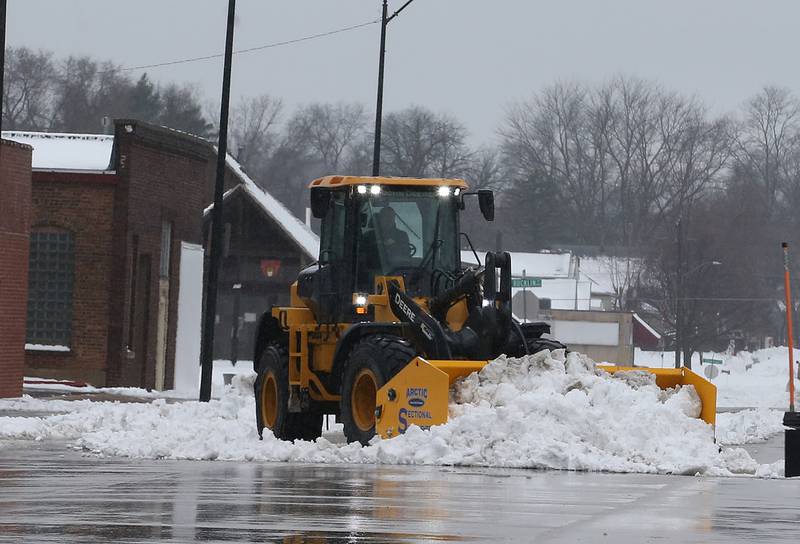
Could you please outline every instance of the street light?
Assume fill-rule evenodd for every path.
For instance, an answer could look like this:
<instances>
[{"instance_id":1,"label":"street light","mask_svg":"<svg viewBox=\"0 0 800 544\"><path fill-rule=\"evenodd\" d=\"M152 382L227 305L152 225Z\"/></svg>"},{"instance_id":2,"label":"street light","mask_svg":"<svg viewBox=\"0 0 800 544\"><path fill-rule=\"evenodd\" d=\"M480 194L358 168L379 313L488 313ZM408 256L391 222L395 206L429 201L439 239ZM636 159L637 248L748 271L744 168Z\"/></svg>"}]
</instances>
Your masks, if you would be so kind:
<instances>
[{"instance_id":1,"label":"street light","mask_svg":"<svg viewBox=\"0 0 800 544\"><path fill-rule=\"evenodd\" d=\"M388 0L383 0L381 24L381 30L378 81L377 90L377 98L374 141L372 176L379 176L380 166L381 130L382 118L383 84L384 76L385 50L386 30L388 23L401 13L414 0L408 0L396 11L392 15L387 17L388 9Z\"/></svg>"},{"instance_id":2,"label":"street light","mask_svg":"<svg viewBox=\"0 0 800 544\"><path fill-rule=\"evenodd\" d=\"M679 258L676 282L675 297L675 309L676 313L675 326L675 368L681 368L681 363L682 347L681 343L682 339L681 334L683 315L682 285L685 278L708 266L718 266L723 263L715 260L703 262L686 272L682 272L682 263ZM691 361L689 361L689 367L691 367Z\"/></svg>"}]
</instances>

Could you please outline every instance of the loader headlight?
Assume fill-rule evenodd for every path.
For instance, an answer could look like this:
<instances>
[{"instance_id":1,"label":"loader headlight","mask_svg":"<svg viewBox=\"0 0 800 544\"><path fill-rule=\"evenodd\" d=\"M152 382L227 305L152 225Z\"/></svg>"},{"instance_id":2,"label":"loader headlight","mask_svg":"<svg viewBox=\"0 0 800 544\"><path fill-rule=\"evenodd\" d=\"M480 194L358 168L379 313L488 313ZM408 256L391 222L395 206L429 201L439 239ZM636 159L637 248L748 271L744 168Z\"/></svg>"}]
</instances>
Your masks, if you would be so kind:
<instances>
[{"instance_id":1,"label":"loader headlight","mask_svg":"<svg viewBox=\"0 0 800 544\"><path fill-rule=\"evenodd\" d=\"M441 197L446 197L450 196L451 192L451 191L450 187L446 186L442 186L438 188L438 195Z\"/></svg>"},{"instance_id":2,"label":"loader headlight","mask_svg":"<svg viewBox=\"0 0 800 544\"><path fill-rule=\"evenodd\" d=\"M375 195L379 195L381 192L381 187L378 185L372 185L370 188L370 194Z\"/></svg>"},{"instance_id":3,"label":"loader headlight","mask_svg":"<svg viewBox=\"0 0 800 544\"><path fill-rule=\"evenodd\" d=\"M358 194L366 194L368 189L367 190L367 186L363 185L359 185L358 187L357 185L357 190Z\"/></svg>"},{"instance_id":4,"label":"loader headlight","mask_svg":"<svg viewBox=\"0 0 800 544\"><path fill-rule=\"evenodd\" d=\"M368 295L364 293L353 293L353 303L355 310L357 314L362 315L367 314L368 306Z\"/></svg>"}]
</instances>

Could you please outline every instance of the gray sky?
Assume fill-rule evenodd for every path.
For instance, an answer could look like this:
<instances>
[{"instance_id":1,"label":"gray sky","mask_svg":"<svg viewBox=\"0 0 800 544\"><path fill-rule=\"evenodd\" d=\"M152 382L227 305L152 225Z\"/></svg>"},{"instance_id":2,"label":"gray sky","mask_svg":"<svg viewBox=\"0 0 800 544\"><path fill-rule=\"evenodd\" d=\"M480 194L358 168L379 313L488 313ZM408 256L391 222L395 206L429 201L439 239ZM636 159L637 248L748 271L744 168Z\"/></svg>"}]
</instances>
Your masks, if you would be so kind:
<instances>
[{"instance_id":1,"label":"gray sky","mask_svg":"<svg viewBox=\"0 0 800 544\"><path fill-rule=\"evenodd\" d=\"M800 89L797 39L800 2L793 0L481 0L417 0L388 26L385 112L417 103L459 117L469 129L474 142L490 142L507 105L560 78L599 82L619 73L655 79L676 90L699 95L718 113L734 109L766 83ZM8 0L7 45L49 49L60 55L89 55L131 66L222 52L227 0ZM283 98L287 106L316 101L359 101L374 109L380 25L376 24L333 36L234 57L232 96L267 94ZM236 49L246 48L319 33L379 18L381 0L238 0L237 5ZM213 60L146 70L157 81L196 82L206 99L219 100L222 60ZM390 0L390 11L402 5L402 0Z\"/></svg>"}]
</instances>

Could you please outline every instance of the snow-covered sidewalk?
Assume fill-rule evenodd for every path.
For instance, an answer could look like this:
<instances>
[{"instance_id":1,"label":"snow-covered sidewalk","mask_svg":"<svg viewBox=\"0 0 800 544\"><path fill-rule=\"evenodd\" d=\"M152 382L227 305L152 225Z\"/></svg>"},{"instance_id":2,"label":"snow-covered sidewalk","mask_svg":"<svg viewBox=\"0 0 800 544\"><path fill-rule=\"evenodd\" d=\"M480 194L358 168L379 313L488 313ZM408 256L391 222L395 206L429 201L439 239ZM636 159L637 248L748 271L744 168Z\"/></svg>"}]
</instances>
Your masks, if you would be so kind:
<instances>
[{"instance_id":1,"label":"snow-covered sidewalk","mask_svg":"<svg viewBox=\"0 0 800 544\"><path fill-rule=\"evenodd\" d=\"M426 431L413 427L404 435L387 441L376 438L370 446L345 445L331 432L315 442L282 442L268 434L259 442L254 426L253 373L238 375L220 398L204 404L196 401L169 402L162 398L133 402L41 400L29 397L0 401L0 410L62 412L42 417L0 416L0 438L40 440L52 438L64 439L92 454L149 458L347 463L434 464L724 476L741 475L780 477L783 462L760 466L744 449L728 446L764 439L781 430L780 412L765 410L720 414L716 431L722 450L714 440L714 430L697 417L700 402L691 386L666 392L659 389L648 374L611 376L597 369L592 361L580 354L557 351L517 359L501 357L456 385L448 423Z\"/></svg>"}]
</instances>

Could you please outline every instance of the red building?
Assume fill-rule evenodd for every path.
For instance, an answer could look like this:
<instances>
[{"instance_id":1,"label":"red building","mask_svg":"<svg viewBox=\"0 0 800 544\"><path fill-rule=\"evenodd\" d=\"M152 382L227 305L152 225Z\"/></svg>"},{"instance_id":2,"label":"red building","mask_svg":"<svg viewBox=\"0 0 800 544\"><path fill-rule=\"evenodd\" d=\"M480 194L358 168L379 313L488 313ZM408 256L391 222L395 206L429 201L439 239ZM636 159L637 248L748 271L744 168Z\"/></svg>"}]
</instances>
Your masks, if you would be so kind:
<instances>
[{"instance_id":1,"label":"red building","mask_svg":"<svg viewBox=\"0 0 800 544\"><path fill-rule=\"evenodd\" d=\"M33 147L32 203L28 313L25 362L27 375L87 382L99 386L134 386L169 390L175 383L176 358L191 372L198 367L203 268L203 212L212 200L216 158L216 150L208 141L184 133L131 120L117 120L114 135L90 135L8 132L5 136ZM230 156L225 188L248 187L240 191L267 218L288 215L294 237L283 237L291 245L299 233L311 246L317 240L313 233L252 182ZM287 278L309 259L309 249L273 248L262 259L284 258ZM255 311L244 304L247 315L224 317L242 323ZM274 286L274 290L288 292L288 285ZM239 232L239 224L227 228ZM252 256L261 262L255 248ZM223 303L226 315L231 310Z\"/></svg>"},{"instance_id":2,"label":"red building","mask_svg":"<svg viewBox=\"0 0 800 544\"><path fill-rule=\"evenodd\" d=\"M213 171L213 150L205 140L170 130L132 121L118 121L113 135L86 135L34 133L6 133L7 137L33 146L32 206L27 334L25 363L29 375L90 382L95 385L126 385L159 388L169 387L174 361L179 255L179 241L201 244L202 212L210 198L210 182Z\"/></svg>"},{"instance_id":3,"label":"red building","mask_svg":"<svg viewBox=\"0 0 800 544\"><path fill-rule=\"evenodd\" d=\"M27 296L31 182L31 146L0 139L0 397L17 397L21 395L24 366L24 354Z\"/></svg>"}]
</instances>

